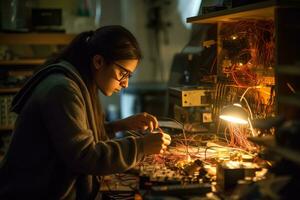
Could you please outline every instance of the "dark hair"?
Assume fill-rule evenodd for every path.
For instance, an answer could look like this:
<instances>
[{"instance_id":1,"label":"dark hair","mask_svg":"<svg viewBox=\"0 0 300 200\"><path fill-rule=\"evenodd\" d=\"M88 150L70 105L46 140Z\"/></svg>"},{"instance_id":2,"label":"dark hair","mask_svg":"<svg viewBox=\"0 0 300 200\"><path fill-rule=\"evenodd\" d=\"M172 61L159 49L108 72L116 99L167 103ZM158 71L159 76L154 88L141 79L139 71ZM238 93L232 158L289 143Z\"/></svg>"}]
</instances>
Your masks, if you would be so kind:
<instances>
[{"instance_id":1,"label":"dark hair","mask_svg":"<svg viewBox=\"0 0 300 200\"><path fill-rule=\"evenodd\" d=\"M130 31L119 25L112 25L110 26L105 26L101 27L94 31L89 31L83 32L76 36L68 46L64 49L57 55L49 60L46 64L51 64L57 62L61 60L65 60L69 62L78 69L80 73L83 77L83 79L91 79L91 70L90 65L92 61L92 57L97 54L101 55L105 61L109 63L117 60L128 59L136 59L140 60L142 56L140 48L136 39Z\"/></svg>"},{"instance_id":2,"label":"dark hair","mask_svg":"<svg viewBox=\"0 0 300 200\"><path fill-rule=\"evenodd\" d=\"M57 55L46 62L46 65L55 63L61 60L65 60L72 64L79 72L81 75L83 80L87 86L90 93L92 99L92 103L95 111L95 118L99 128L98 133L101 137L101 132L105 131L103 123L103 115L97 89L93 79L91 67L92 60L93 56L97 54L101 55L106 63L110 63L117 60L128 59L135 59L140 60L142 56L140 48L136 39L132 33L123 27L119 25L112 25L110 26L105 26L101 27L94 31L89 31L83 32L78 35L72 40L70 44Z\"/></svg>"}]
</instances>

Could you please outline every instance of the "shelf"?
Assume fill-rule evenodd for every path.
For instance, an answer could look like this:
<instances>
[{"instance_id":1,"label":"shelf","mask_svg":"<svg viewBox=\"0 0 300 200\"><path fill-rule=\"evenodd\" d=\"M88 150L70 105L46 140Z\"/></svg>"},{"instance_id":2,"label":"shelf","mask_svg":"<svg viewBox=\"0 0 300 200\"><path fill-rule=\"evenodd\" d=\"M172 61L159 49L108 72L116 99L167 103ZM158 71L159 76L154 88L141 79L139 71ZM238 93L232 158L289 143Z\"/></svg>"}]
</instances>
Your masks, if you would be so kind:
<instances>
[{"instance_id":1,"label":"shelf","mask_svg":"<svg viewBox=\"0 0 300 200\"><path fill-rule=\"evenodd\" d=\"M293 95L283 95L278 97L278 100L279 102L284 104L285 105L291 105L295 106L300 107L300 95L296 94L291 94Z\"/></svg>"},{"instance_id":2,"label":"shelf","mask_svg":"<svg viewBox=\"0 0 300 200\"><path fill-rule=\"evenodd\" d=\"M13 130L13 126L0 126L0 131L9 131Z\"/></svg>"},{"instance_id":3,"label":"shelf","mask_svg":"<svg viewBox=\"0 0 300 200\"><path fill-rule=\"evenodd\" d=\"M295 76L300 76L300 66L298 65L292 65L290 66L278 66L277 72L280 74L290 75Z\"/></svg>"},{"instance_id":4,"label":"shelf","mask_svg":"<svg viewBox=\"0 0 300 200\"><path fill-rule=\"evenodd\" d=\"M65 45L69 43L76 35L76 34L55 33L0 33L0 44L13 45L52 45Z\"/></svg>"},{"instance_id":5,"label":"shelf","mask_svg":"<svg viewBox=\"0 0 300 200\"><path fill-rule=\"evenodd\" d=\"M267 1L259 3L251 4L230 9L213 12L204 15L187 18L187 22L190 23L208 23L227 22L231 22L248 19L265 20L274 19L274 17L275 11L278 6L284 7L282 6L293 6L298 5L299 7L299 3L282 1L270 0L272 1Z\"/></svg>"},{"instance_id":6,"label":"shelf","mask_svg":"<svg viewBox=\"0 0 300 200\"><path fill-rule=\"evenodd\" d=\"M276 141L274 136L264 136L260 137L249 137L248 139L253 142L259 145L267 147L269 150L291 161L299 165L300 165L300 153L296 150L295 150L285 147L280 146L276 144Z\"/></svg>"},{"instance_id":7,"label":"shelf","mask_svg":"<svg viewBox=\"0 0 300 200\"><path fill-rule=\"evenodd\" d=\"M0 88L0 94L7 93L15 93L19 91L21 89L19 88Z\"/></svg>"},{"instance_id":8,"label":"shelf","mask_svg":"<svg viewBox=\"0 0 300 200\"><path fill-rule=\"evenodd\" d=\"M42 64L47 60L43 59L20 59L16 60L0 60L0 66L6 65L4 66L12 65L10 66L21 65L40 65Z\"/></svg>"}]
</instances>

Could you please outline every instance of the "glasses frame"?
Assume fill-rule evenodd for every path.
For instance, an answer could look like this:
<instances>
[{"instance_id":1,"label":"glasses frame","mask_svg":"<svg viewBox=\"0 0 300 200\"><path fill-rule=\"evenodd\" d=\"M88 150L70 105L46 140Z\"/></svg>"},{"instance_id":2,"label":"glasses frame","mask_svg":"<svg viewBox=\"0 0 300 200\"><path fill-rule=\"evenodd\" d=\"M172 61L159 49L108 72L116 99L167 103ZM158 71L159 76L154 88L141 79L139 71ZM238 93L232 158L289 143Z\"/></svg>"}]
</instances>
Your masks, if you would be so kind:
<instances>
[{"instance_id":1,"label":"glasses frame","mask_svg":"<svg viewBox=\"0 0 300 200\"><path fill-rule=\"evenodd\" d=\"M127 79L127 78L130 79L132 75L132 72L128 70L123 66L120 64L116 62L113 62L113 64L114 64L118 67L125 71L125 75L124 73L120 79L115 78L117 79L115 80L119 80L117 81L121 82Z\"/></svg>"}]
</instances>

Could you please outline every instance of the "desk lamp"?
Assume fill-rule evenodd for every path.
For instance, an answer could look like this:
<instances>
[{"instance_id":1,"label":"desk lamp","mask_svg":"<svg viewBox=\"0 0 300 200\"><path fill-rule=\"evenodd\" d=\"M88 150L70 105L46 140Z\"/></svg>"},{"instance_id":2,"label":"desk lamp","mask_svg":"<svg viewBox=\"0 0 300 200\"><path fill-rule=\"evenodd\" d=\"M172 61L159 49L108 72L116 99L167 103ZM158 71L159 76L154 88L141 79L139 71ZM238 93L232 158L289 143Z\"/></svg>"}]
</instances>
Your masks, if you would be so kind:
<instances>
[{"instance_id":1,"label":"desk lamp","mask_svg":"<svg viewBox=\"0 0 300 200\"><path fill-rule=\"evenodd\" d=\"M232 105L225 106L221 111L219 117L221 119L230 122L238 124L245 124L243 125L249 124L252 135L253 136L255 136L256 135L253 128L251 121L252 119L253 121L253 115L249 105L247 101L244 96L250 88L259 88L256 86L254 87L248 87L242 95L239 101L239 103L235 103ZM242 100L244 100L247 106L248 110L250 114L250 118L249 119L249 115L246 109L241 106L243 105L240 104Z\"/></svg>"}]
</instances>

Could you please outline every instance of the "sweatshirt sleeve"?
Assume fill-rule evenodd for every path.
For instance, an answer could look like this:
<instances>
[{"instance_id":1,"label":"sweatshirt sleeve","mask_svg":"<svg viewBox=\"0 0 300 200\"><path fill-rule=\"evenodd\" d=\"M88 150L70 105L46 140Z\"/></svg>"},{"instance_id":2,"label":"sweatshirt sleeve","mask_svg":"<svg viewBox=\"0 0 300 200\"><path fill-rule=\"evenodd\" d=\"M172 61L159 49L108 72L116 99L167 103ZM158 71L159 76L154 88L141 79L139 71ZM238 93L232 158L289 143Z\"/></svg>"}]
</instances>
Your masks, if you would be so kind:
<instances>
[{"instance_id":1,"label":"sweatshirt sleeve","mask_svg":"<svg viewBox=\"0 0 300 200\"><path fill-rule=\"evenodd\" d=\"M107 136L110 138L114 138L115 136L115 131L113 130L113 126L110 124L112 123L106 122L105 121L104 125L106 132Z\"/></svg>"},{"instance_id":2,"label":"sweatshirt sleeve","mask_svg":"<svg viewBox=\"0 0 300 200\"><path fill-rule=\"evenodd\" d=\"M126 171L132 167L140 161L144 155L142 138L136 137L128 137L123 139L115 140L103 141L96 143L95 142L92 131L87 128L87 120L86 115L85 102L79 89L75 83L70 82L67 84L58 84L47 91L40 104L41 108L43 121L50 139L53 145L55 152L65 165L76 172L85 174L104 175Z\"/></svg>"}]
</instances>

